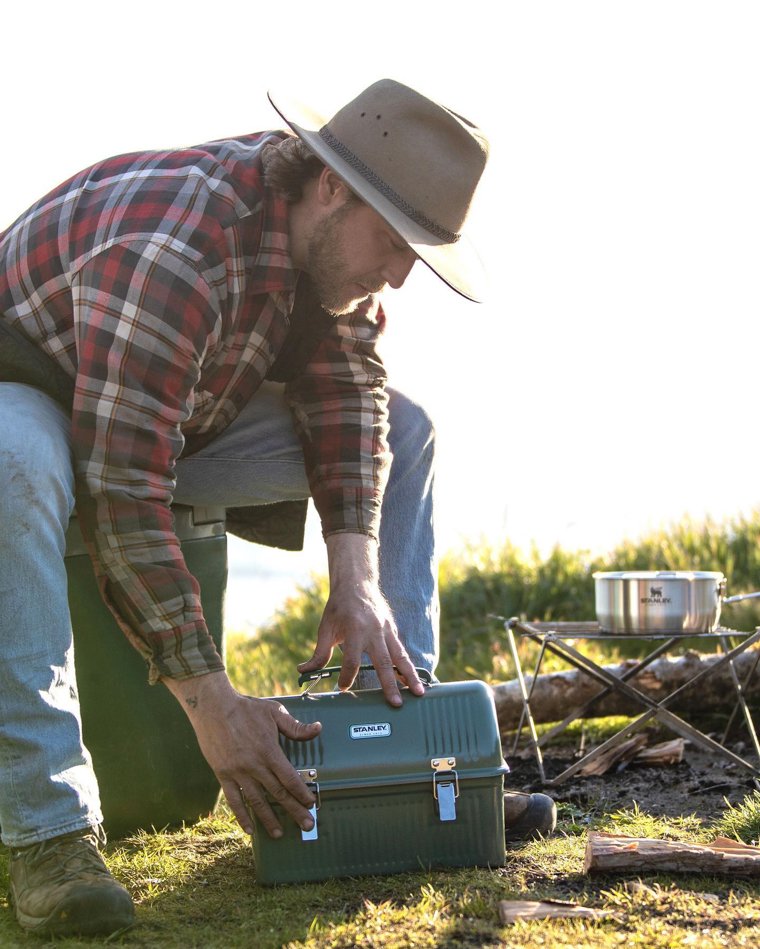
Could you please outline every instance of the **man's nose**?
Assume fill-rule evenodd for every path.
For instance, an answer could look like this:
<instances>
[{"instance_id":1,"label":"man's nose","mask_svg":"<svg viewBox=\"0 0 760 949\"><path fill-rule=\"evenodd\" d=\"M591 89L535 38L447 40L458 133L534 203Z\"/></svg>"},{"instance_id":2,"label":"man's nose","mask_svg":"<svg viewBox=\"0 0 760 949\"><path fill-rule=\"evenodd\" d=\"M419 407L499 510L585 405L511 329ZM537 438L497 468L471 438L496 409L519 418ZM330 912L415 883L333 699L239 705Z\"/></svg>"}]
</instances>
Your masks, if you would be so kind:
<instances>
[{"instance_id":1,"label":"man's nose","mask_svg":"<svg viewBox=\"0 0 760 949\"><path fill-rule=\"evenodd\" d=\"M398 289L402 287L412 268L418 257L411 248L407 248L402 251L397 251L388 262L385 267L382 274L384 279L389 286L394 289Z\"/></svg>"}]
</instances>

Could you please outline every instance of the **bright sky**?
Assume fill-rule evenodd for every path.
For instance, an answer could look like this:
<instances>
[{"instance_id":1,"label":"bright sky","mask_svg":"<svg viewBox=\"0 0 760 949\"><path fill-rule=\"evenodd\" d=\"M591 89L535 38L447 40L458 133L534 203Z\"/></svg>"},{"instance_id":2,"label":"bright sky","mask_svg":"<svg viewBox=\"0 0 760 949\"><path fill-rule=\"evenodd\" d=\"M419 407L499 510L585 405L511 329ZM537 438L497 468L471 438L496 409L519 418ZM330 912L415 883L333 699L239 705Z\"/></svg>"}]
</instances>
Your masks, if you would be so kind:
<instances>
[{"instance_id":1,"label":"bright sky","mask_svg":"<svg viewBox=\"0 0 760 949\"><path fill-rule=\"evenodd\" d=\"M276 3L133 0L127 5L71 0L65 4L16 6L0 41L6 84L0 164L0 228L62 179L95 160L124 151L187 144L281 125L265 96L269 87L290 91L328 113L384 75L408 83L481 125L492 141L492 154L472 228L493 281L491 300L480 307L454 295L420 264L403 289L387 296L389 330L385 348L393 383L424 401L436 420L439 438L438 529L444 550L482 539L600 551L687 515L729 517L760 507L757 425L760 216L760 56L760 6L750 0L525 0L521 2L303 2ZM316 524L311 523L306 553L274 555L231 542L230 626L261 620L293 586L324 566Z\"/></svg>"}]
</instances>

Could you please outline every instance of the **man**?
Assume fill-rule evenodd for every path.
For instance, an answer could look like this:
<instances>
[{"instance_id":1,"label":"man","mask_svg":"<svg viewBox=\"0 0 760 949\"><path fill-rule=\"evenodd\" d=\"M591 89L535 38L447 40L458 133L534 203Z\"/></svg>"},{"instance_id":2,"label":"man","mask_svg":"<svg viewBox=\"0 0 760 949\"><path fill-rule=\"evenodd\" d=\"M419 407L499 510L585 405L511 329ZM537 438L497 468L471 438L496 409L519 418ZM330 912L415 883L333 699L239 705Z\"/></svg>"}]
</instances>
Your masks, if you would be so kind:
<instances>
[{"instance_id":1,"label":"man","mask_svg":"<svg viewBox=\"0 0 760 949\"><path fill-rule=\"evenodd\" d=\"M76 175L31 208L0 237L0 663L0 827L11 852L11 889L18 919L29 930L54 933L115 931L134 918L130 897L109 875L97 850L101 817L96 779L81 738L63 557L66 527L75 507L104 598L128 638L147 660L151 682L161 681L182 704L240 826L251 833L250 808L275 838L283 831L267 799L275 799L301 827L310 828L313 796L280 750L279 735L309 741L321 727L297 722L276 704L234 691L205 627L196 580L188 573L174 532L170 503L225 503L235 532L285 546L298 546L305 500L311 494L321 518L328 555L330 593L312 657L298 668L309 672L327 663L336 644L344 649L339 687L351 687L363 656L372 663L389 704L402 704L395 671L414 695L425 691L414 667L434 668L438 644L431 505L432 431L421 410L389 390L375 346L385 319L376 297L386 285L400 288L418 257L460 294L477 300L482 277L478 260L461 231L487 156L487 140L467 121L397 82L383 79L325 121L297 102L271 97L294 133L269 132L175 151L132 154L102 162Z\"/></svg>"}]
</instances>

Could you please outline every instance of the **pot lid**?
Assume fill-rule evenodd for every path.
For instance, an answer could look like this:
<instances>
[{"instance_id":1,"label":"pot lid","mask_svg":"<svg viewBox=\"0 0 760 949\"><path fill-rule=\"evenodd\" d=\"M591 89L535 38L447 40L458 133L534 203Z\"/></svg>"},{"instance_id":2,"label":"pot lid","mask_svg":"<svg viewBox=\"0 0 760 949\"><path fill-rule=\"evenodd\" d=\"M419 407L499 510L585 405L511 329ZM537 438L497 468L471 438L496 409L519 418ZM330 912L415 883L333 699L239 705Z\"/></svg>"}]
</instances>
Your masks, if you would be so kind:
<instances>
[{"instance_id":1,"label":"pot lid","mask_svg":"<svg viewBox=\"0 0 760 949\"><path fill-rule=\"evenodd\" d=\"M720 572L700 571L618 571L616 572L594 572L593 579L622 580L665 580L669 579L690 581L699 580L714 580L719 582L725 580L724 574Z\"/></svg>"}]
</instances>

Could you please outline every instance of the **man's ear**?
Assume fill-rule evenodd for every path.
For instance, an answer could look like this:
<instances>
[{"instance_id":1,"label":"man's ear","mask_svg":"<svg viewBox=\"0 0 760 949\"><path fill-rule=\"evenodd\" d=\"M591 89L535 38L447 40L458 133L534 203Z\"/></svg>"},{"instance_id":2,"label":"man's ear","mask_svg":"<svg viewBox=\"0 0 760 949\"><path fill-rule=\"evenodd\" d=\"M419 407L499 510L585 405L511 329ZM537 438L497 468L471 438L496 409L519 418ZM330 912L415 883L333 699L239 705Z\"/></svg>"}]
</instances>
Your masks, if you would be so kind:
<instances>
[{"instance_id":1,"label":"man's ear","mask_svg":"<svg viewBox=\"0 0 760 949\"><path fill-rule=\"evenodd\" d=\"M317 201L326 208L338 207L345 203L351 194L350 190L338 175L325 165L317 181L316 193Z\"/></svg>"}]
</instances>

